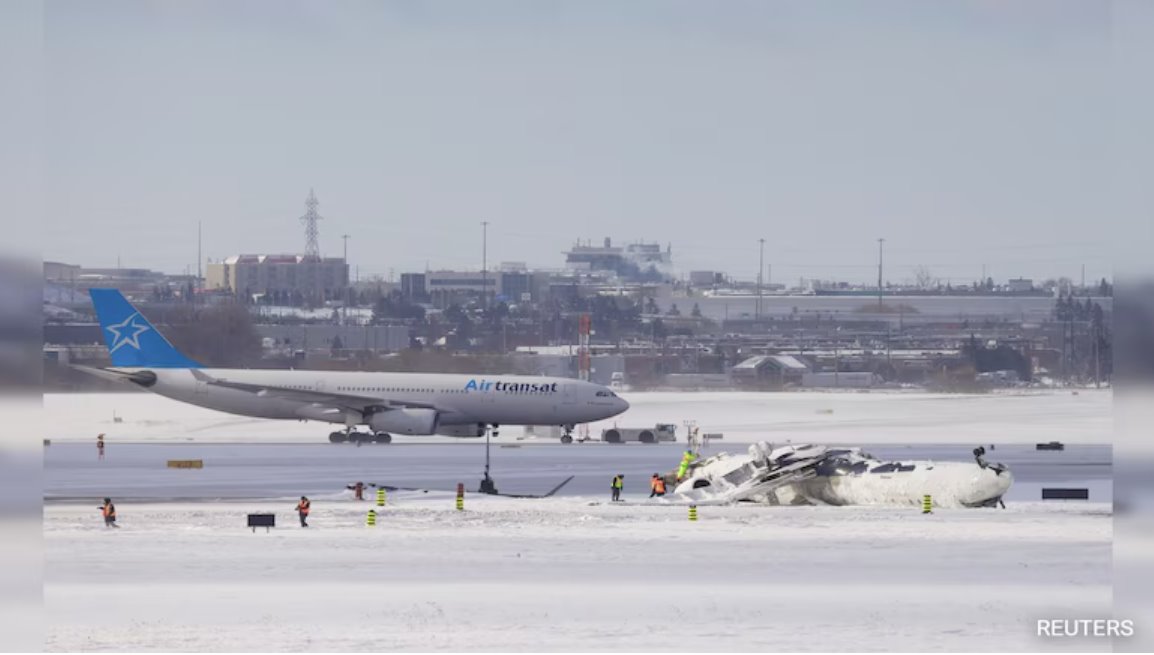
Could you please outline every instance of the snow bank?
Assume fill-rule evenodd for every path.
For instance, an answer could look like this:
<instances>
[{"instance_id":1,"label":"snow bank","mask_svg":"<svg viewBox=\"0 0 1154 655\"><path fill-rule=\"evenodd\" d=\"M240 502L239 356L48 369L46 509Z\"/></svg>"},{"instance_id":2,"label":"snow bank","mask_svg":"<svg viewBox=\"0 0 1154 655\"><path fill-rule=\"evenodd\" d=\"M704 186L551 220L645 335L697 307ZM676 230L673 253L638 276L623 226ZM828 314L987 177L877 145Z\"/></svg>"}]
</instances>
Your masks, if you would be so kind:
<instances>
[{"instance_id":1,"label":"snow bank","mask_svg":"<svg viewBox=\"0 0 1154 655\"><path fill-rule=\"evenodd\" d=\"M603 428L651 426L658 422L678 424L678 439L686 437L682 421L695 420L704 432L721 432L725 438L719 445L760 441L858 444L863 443L1031 443L1057 440L1069 443L1111 443L1111 394L1110 390L1081 390L1077 396L1065 391L978 395L911 393L749 393L745 392L661 393L623 393L632 406L623 416L590 425L590 433L597 437ZM109 441L269 441L324 442L333 427L316 422L279 421L241 417L196 407L151 394L46 394L43 405L52 419L49 436L55 441L93 440L97 432L105 432ZM445 437L395 437L400 442L460 441ZM522 436L521 428L507 428L502 441ZM22 427L37 434L43 430L42 423Z\"/></svg>"},{"instance_id":2,"label":"snow bank","mask_svg":"<svg viewBox=\"0 0 1154 655\"><path fill-rule=\"evenodd\" d=\"M915 509L819 507L707 507L695 524L686 520L686 507L627 498L631 503L612 505L587 498L521 500L467 496L465 512L455 512L451 494L392 494L374 529L363 526L368 502L316 499L310 529L297 528L291 500L235 503L119 505L122 529L105 530L94 505L45 507L46 585L49 650L185 651L390 650L520 651L973 650L1108 649L1109 643L1041 642L1034 637L1034 619L1043 616L1106 616L1111 604L1111 518L1108 505L1019 503L1006 510L939 510L926 517ZM276 511L280 526L268 534L244 528L246 512Z\"/></svg>"}]
</instances>

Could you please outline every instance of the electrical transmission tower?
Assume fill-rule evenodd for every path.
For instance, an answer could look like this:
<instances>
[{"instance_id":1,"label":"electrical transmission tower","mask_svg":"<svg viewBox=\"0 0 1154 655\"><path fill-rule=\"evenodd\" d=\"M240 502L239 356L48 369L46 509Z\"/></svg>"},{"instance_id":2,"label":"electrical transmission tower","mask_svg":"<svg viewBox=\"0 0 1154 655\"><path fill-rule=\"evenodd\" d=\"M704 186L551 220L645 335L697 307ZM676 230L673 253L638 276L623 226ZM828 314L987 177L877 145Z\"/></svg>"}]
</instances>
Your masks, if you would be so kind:
<instances>
[{"instance_id":1,"label":"electrical transmission tower","mask_svg":"<svg viewBox=\"0 0 1154 655\"><path fill-rule=\"evenodd\" d=\"M305 224L306 244L304 256L308 259L319 260L320 258L318 239L318 221L323 218L317 213L317 208L319 204L311 187L306 203L307 213L300 218L301 222Z\"/></svg>"}]
</instances>

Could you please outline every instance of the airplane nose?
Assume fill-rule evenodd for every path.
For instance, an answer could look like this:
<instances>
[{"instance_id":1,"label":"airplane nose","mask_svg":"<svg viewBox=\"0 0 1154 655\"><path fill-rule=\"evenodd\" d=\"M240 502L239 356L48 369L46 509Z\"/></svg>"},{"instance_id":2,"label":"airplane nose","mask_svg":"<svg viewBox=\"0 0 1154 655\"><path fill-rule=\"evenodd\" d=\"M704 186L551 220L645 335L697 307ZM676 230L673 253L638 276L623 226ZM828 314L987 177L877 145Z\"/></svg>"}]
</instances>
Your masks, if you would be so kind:
<instances>
[{"instance_id":1,"label":"airplane nose","mask_svg":"<svg viewBox=\"0 0 1154 655\"><path fill-rule=\"evenodd\" d=\"M622 398L618 397L617 399L619 404L619 411L623 412L630 408L630 403Z\"/></svg>"}]
</instances>

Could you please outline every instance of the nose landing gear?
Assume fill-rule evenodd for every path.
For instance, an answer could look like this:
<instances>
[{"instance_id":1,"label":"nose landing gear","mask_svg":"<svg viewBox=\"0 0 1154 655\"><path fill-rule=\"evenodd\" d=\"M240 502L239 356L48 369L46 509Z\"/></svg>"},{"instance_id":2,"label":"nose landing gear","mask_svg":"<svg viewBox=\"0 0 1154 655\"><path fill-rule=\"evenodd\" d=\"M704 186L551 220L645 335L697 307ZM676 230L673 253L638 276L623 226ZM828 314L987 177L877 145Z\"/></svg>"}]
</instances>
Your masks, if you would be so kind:
<instances>
[{"instance_id":1,"label":"nose landing gear","mask_svg":"<svg viewBox=\"0 0 1154 655\"><path fill-rule=\"evenodd\" d=\"M485 443L485 465L483 477L479 486L478 492L493 495L498 494L495 482L490 476L490 436L495 437L499 436L499 424L493 424L485 427L486 442Z\"/></svg>"}]
</instances>

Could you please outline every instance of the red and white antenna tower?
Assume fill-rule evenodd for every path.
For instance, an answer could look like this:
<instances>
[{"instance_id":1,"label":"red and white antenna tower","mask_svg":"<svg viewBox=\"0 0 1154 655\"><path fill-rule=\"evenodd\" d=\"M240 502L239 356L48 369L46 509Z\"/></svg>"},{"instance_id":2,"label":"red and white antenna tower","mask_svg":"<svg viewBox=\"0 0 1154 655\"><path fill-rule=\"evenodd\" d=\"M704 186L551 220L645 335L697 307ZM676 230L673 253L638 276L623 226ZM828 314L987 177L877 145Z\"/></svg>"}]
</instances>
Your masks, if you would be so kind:
<instances>
[{"instance_id":1,"label":"red and white antenna tower","mask_svg":"<svg viewBox=\"0 0 1154 655\"><path fill-rule=\"evenodd\" d=\"M589 314L585 313L580 315L579 323L578 356L578 367L579 379L586 381L590 379L591 364L589 344L591 329L591 320Z\"/></svg>"},{"instance_id":2,"label":"red and white antenna tower","mask_svg":"<svg viewBox=\"0 0 1154 655\"><path fill-rule=\"evenodd\" d=\"M591 319L589 313L582 313L579 318L578 351L578 369L579 379L586 381L590 379L591 368L590 347ZM589 426L586 422L579 427L579 440L584 441L589 441Z\"/></svg>"}]
</instances>

